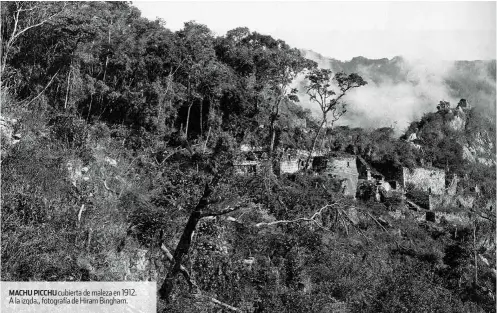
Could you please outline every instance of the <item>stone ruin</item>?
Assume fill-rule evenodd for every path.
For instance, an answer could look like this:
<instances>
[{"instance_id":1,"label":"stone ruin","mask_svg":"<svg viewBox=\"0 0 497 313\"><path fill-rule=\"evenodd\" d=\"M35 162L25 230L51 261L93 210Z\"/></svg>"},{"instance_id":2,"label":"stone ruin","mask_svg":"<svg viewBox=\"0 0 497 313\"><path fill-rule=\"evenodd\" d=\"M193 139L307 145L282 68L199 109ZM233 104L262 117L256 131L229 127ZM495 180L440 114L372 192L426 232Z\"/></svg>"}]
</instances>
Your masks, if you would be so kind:
<instances>
[{"instance_id":1,"label":"stone ruin","mask_svg":"<svg viewBox=\"0 0 497 313\"><path fill-rule=\"evenodd\" d=\"M438 195L444 194L445 190L445 171L441 169L435 168L424 168L420 167L411 169L404 167L401 170L401 177L400 183L405 190L408 186L412 186L416 189L423 191L429 194Z\"/></svg>"},{"instance_id":2,"label":"stone ruin","mask_svg":"<svg viewBox=\"0 0 497 313\"><path fill-rule=\"evenodd\" d=\"M260 161L255 161L243 160L234 163L235 173L239 175L255 175L260 167Z\"/></svg>"},{"instance_id":3,"label":"stone ruin","mask_svg":"<svg viewBox=\"0 0 497 313\"><path fill-rule=\"evenodd\" d=\"M325 173L342 181L341 184L340 191L345 195L355 197L357 192L357 187L359 178L359 174L356 163L356 156L350 155L341 155L328 157L323 156L314 158L312 165L313 170L319 173Z\"/></svg>"},{"instance_id":4,"label":"stone ruin","mask_svg":"<svg viewBox=\"0 0 497 313\"><path fill-rule=\"evenodd\" d=\"M370 165L361 157L357 155L357 166L359 177L358 196L363 199L374 198L375 201L382 201L386 198L388 193L393 189L390 183L385 180L385 176L379 172Z\"/></svg>"}]
</instances>

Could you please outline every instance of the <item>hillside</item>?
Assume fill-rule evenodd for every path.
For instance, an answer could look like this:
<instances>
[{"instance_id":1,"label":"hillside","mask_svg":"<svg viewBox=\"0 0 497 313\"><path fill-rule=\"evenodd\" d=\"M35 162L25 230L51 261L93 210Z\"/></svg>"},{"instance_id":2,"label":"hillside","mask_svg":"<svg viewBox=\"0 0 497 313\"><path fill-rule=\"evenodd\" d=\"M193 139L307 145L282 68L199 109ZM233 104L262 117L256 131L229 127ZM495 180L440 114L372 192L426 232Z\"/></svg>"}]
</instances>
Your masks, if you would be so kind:
<instances>
[{"instance_id":1,"label":"hillside","mask_svg":"<svg viewBox=\"0 0 497 313\"><path fill-rule=\"evenodd\" d=\"M459 145L462 150L462 155L464 159L472 163L480 163L488 166L495 165L495 125L490 121L488 116L484 115L476 108L463 109L459 106L450 108L450 103L446 103L448 107L438 110L437 112L425 114L421 120L413 122L405 135L418 131L418 139L421 144L430 145L436 145L432 140L451 138L452 142Z\"/></svg>"},{"instance_id":2,"label":"hillside","mask_svg":"<svg viewBox=\"0 0 497 313\"><path fill-rule=\"evenodd\" d=\"M159 312L417 312L438 313L461 312L495 312L495 175L495 122L485 118L479 102L459 111L445 103L412 91L413 77L406 81L402 58L371 60L356 58L341 65L359 73L332 74L280 39L241 27L217 37L207 26L190 21L177 31L169 30L163 20L149 21L128 2L2 2L1 119L1 281L53 281L59 282L155 281L156 293L149 295ZM397 112L405 128L384 127L377 119L385 110ZM308 110L310 102L336 116L337 126L329 129L326 119ZM479 93L479 86L453 79L466 100ZM413 111L379 107L393 97ZM341 111L345 102L368 98L366 111L360 111L359 101L350 104L351 112ZM294 87L295 82L310 86L307 94ZM400 172L402 177L385 178L385 171ZM428 207L409 198L412 193L428 203ZM459 182L445 186L456 172ZM396 92L379 98L388 87ZM461 70L469 71L472 66L462 62ZM415 86L428 86L420 79ZM429 82L441 82L436 75Z\"/></svg>"}]
</instances>

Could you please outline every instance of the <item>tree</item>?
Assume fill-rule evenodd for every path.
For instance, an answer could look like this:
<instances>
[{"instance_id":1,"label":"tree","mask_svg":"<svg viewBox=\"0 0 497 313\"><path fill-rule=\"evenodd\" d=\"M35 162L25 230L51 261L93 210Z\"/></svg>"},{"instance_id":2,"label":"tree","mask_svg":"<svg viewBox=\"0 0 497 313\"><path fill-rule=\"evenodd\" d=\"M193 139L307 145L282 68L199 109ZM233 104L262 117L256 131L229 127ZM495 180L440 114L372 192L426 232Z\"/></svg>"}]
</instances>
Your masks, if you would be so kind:
<instances>
[{"instance_id":1,"label":"tree","mask_svg":"<svg viewBox=\"0 0 497 313\"><path fill-rule=\"evenodd\" d=\"M362 77L354 73L347 75L342 72L335 74L332 78L332 71L328 69L314 69L306 75L306 79L309 80L309 84L306 88L306 92L309 96L311 101L317 102L320 107L322 115L321 122L312 141L309 155L306 166L307 167L309 163L317 141L321 131L328 123L327 119L331 112L331 127L342 115L346 113L346 103L342 99L349 90L363 86L367 84Z\"/></svg>"},{"instance_id":2,"label":"tree","mask_svg":"<svg viewBox=\"0 0 497 313\"><path fill-rule=\"evenodd\" d=\"M227 214L234 211L239 208L240 198L235 195L234 199L228 199L229 205L224 201L225 209L212 211L212 207L215 202L211 199L222 179L226 177L232 168L232 162L233 156L231 155L234 151L233 143L229 136L221 136L218 140L214 148L214 156L208 157L202 162L206 172L210 176L205 183L201 197L191 211L187 222L184 228L180 239L170 261L171 263L168 273L159 291L160 298L168 301L174 286L174 278L180 271L184 275L191 287L195 285L186 273L183 267L182 263L189 250L191 245L192 235L201 219L207 217ZM193 158L197 157L204 158L203 154L199 156L192 155Z\"/></svg>"},{"instance_id":3,"label":"tree","mask_svg":"<svg viewBox=\"0 0 497 313\"><path fill-rule=\"evenodd\" d=\"M269 123L268 146L268 152L272 162L276 149L275 142L281 106L284 101L298 101L297 92L296 88L290 88L291 84L298 74L305 69L314 67L316 63L303 58L299 50L290 48L287 44L280 40L276 40L269 36L254 33L248 37L255 49L256 81L266 109L268 114Z\"/></svg>"},{"instance_id":4,"label":"tree","mask_svg":"<svg viewBox=\"0 0 497 313\"><path fill-rule=\"evenodd\" d=\"M450 108L450 103L447 101L443 101L443 100L439 102L439 105L437 105L437 110L440 112L444 112L449 110Z\"/></svg>"},{"instance_id":5,"label":"tree","mask_svg":"<svg viewBox=\"0 0 497 313\"><path fill-rule=\"evenodd\" d=\"M253 117L257 122L256 124L267 126L267 138L266 143L269 156L271 160L271 167L274 160L277 142L276 137L281 128L278 122L280 117L282 103L286 101L298 102L297 89L291 88L292 81L305 69L315 68L316 63L304 58L298 49L292 48L282 40L274 39L273 37L255 32L251 32L246 28L237 28L227 33L226 37L219 41L217 47L217 52L220 58L229 65L241 76L245 78L244 84L249 91L249 102L253 107Z\"/></svg>"},{"instance_id":6,"label":"tree","mask_svg":"<svg viewBox=\"0 0 497 313\"><path fill-rule=\"evenodd\" d=\"M16 1L14 2L7 2L3 4L1 9L2 17L2 53L0 70L3 77L10 54L14 53L16 43L19 41L20 37L30 30L39 27L48 22L61 13L65 7L64 3L61 7L58 4L50 3Z\"/></svg>"}]
</instances>

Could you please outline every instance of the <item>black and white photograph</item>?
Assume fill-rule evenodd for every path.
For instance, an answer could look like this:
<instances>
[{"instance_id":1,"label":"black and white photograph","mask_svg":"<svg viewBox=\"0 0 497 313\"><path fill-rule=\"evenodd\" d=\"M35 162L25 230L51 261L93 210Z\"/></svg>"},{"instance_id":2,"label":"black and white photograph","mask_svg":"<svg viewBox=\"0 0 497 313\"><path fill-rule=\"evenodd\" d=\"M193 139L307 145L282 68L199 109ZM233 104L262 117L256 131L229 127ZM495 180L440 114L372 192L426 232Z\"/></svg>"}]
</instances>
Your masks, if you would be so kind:
<instances>
[{"instance_id":1,"label":"black and white photograph","mask_svg":"<svg viewBox=\"0 0 497 313\"><path fill-rule=\"evenodd\" d=\"M496 1L11 1L1 1L0 107L1 239L1 312L54 312L321 313L496 313Z\"/></svg>"}]
</instances>

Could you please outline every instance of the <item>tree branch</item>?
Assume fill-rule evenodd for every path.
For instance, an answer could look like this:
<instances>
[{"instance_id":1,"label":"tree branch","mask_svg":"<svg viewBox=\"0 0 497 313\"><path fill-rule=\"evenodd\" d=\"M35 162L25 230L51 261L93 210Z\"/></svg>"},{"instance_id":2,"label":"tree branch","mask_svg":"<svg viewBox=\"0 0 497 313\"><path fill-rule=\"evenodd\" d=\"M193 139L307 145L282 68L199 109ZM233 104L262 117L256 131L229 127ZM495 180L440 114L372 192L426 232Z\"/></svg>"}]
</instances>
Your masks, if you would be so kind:
<instances>
[{"instance_id":1,"label":"tree branch","mask_svg":"<svg viewBox=\"0 0 497 313\"><path fill-rule=\"evenodd\" d=\"M13 35L9 41L9 46L13 45L12 44L15 40L16 39L25 32L32 28L40 26L47 22L62 12L62 10L58 12L57 12L38 23L30 26L28 26L25 28L16 33L13 33ZM20 9L19 9L18 13L24 10ZM64 4L64 9L66 5L67 4Z\"/></svg>"},{"instance_id":2,"label":"tree branch","mask_svg":"<svg viewBox=\"0 0 497 313\"><path fill-rule=\"evenodd\" d=\"M14 14L14 26L13 30L9 39L6 43L3 49L3 54L2 58L1 71L3 73L7 62L7 58L9 51L13 45L17 38L19 38L22 34L31 29L42 25L50 20L62 12L62 10L44 19L40 22L26 27L24 29L18 30L19 22L19 14L24 11L30 11L38 7L33 7L29 9L24 9L16 3L16 11ZM67 4L64 3L63 10Z\"/></svg>"},{"instance_id":3,"label":"tree branch","mask_svg":"<svg viewBox=\"0 0 497 313\"><path fill-rule=\"evenodd\" d=\"M281 220L270 222L265 222L257 223L254 227L270 226L280 224L285 224L299 222L315 222L315 218L321 215L324 210L330 207L332 207L333 206L329 204L321 208L310 217L308 218L299 218L292 220Z\"/></svg>"},{"instance_id":4,"label":"tree branch","mask_svg":"<svg viewBox=\"0 0 497 313\"><path fill-rule=\"evenodd\" d=\"M492 215L488 216L486 216L474 209L471 209L471 212L475 214L479 217L487 220L493 223L497 222L496 221L494 217L494 219L492 219Z\"/></svg>"},{"instance_id":5,"label":"tree branch","mask_svg":"<svg viewBox=\"0 0 497 313\"><path fill-rule=\"evenodd\" d=\"M218 216L227 214L238 210L242 208L244 203L248 200L246 198L242 198L238 200L235 205L229 205L224 209L220 211L208 212L203 212L200 216L201 218L205 217Z\"/></svg>"},{"instance_id":6,"label":"tree branch","mask_svg":"<svg viewBox=\"0 0 497 313\"><path fill-rule=\"evenodd\" d=\"M182 265L181 264L179 270L187 282L189 286L191 292L194 288L198 290L198 287L194 281L192 279L189 273L186 268ZM163 242L160 247L167 259L172 263L174 263L174 259L172 254Z\"/></svg>"},{"instance_id":7,"label":"tree branch","mask_svg":"<svg viewBox=\"0 0 497 313\"><path fill-rule=\"evenodd\" d=\"M236 206L238 207L228 207L225 209L218 212L208 212L201 214L201 218L206 217L218 216L227 214L235 211L241 208L241 206Z\"/></svg>"},{"instance_id":8,"label":"tree branch","mask_svg":"<svg viewBox=\"0 0 497 313\"><path fill-rule=\"evenodd\" d=\"M241 310L237 308L220 301L214 298L207 295L199 294L197 294L193 296L199 298L206 300L222 307L231 311L236 312L242 312Z\"/></svg>"},{"instance_id":9,"label":"tree branch","mask_svg":"<svg viewBox=\"0 0 497 313\"><path fill-rule=\"evenodd\" d=\"M46 89L50 86L54 79L58 74L60 70L60 68L52 77L48 83L42 91L34 98L27 103L26 106L28 106L34 101L42 95Z\"/></svg>"},{"instance_id":10,"label":"tree branch","mask_svg":"<svg viewBox=\"0 0 497 313\"><path fill-rule=\"evenodd\" d=\"M340 210L339 211L342 215L346 217L350 224L365 238L369 242L371 242L370 238L365 235L354 223L350 218L344 211Z\"/></svg>"},{"instance_id":11,"label":"tree branch","mask_svg":"<svg viewBox=\"0 0 497 313\"><path fill-rule=\"evenodd\" d=\"M368 212L365 213L372 218L376 223L378 225L386 232L388 232L384 226L372 215Z\"/></svg>"},{"instance_id":12,"label":"tree branch","mask_svg":"<svg viewBox=\"0 0 497 313\"><path fill-rule=\"evenodd\" d=\"M103 186L104 184L105 189L109 191L117 194L117 192L107 186L106 180L104 178L103 182Z\"/></svg>"}]
</instances>

